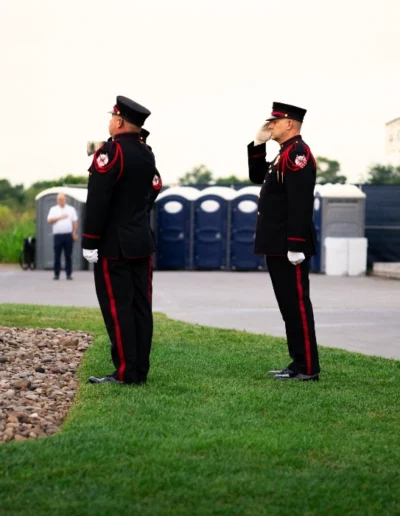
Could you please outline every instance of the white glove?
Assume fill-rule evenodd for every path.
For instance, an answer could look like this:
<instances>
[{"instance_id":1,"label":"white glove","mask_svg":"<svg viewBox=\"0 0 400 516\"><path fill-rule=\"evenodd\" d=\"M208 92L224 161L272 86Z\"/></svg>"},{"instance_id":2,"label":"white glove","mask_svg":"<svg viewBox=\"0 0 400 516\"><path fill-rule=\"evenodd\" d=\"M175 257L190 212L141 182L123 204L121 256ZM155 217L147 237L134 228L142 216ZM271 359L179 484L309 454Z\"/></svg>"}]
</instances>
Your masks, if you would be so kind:
<instances>
[{"instance_id":1,"label":"white glove","mask_svg":"<svg viewBox=\"0 0 400 516\"><path fill-rule=\"evenodd\" d=\"M98 250L96 249L92 250L82 249L83 253L83 257L90 263L97 263L98 261Z\"/></svg>"},{"instance_id":2,"label":"white glove","mask_svg":"<svg viewBox=\"0 0 400 516\"><path fill-rule=\"evenodd\" d=\"M254 144L255 146L260 145L265 143L269 140L271 136L271 132L269 128L269 122L265 122L260 128L257 132L254 140Z\"/></svg>"},{"instance_id":3,"label":"white glove","mask_svg":"<svg viewBox=\"0 0 400 516\"><path fill-rule=\"evenodd\" d=\"M305 260L305 256L304 253L300 252L296 252L288 251L287 255L288 259L293 265L297 265L301 263Z\"/></svg>"},{"instance_id":4,"label":"white glove","mask_svg":"<svg viewBox=\"0 0 400 516\"><path fill-rule=\"evenodd\" d=\"M87 142L87 155L90 156L92 155L103 146L105 142L104 141L98 142L100 141L91 141Z\"/></svg>"}]
</instances>

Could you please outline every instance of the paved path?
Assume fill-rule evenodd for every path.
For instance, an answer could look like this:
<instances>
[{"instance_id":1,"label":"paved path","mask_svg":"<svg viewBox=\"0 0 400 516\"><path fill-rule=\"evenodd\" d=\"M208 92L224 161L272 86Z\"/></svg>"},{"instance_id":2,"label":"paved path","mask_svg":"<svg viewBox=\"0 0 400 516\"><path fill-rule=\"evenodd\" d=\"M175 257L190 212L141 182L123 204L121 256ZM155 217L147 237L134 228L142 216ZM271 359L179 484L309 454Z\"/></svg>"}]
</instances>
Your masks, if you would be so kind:
<instances>
[{"instance_id":1,"label":"paved path","mask_svg":"<svg viewBox=\"0 0 400 516\"><path fill-rule=\"evenodd\" d=\"M189 322L218 327L246 330L255 333L266 333L277 336L284 336L284 326L275 301L268 273L258 272L251 273L228 272L178 272L156 271L154 275L154 310L166 313L170 317ZM323 345L374 355L400 359L400 281L368 277L329 277L322 275L311 275L311 294L315 312L318 342ZM32 304L97 307L92 272L79 271L74 273L74 281L70 282L63 279L57 282L53 281L51 271L22 271L13 267L1 266L0 271L0 303L25 303Z\"/></svg>"}]
</instances>

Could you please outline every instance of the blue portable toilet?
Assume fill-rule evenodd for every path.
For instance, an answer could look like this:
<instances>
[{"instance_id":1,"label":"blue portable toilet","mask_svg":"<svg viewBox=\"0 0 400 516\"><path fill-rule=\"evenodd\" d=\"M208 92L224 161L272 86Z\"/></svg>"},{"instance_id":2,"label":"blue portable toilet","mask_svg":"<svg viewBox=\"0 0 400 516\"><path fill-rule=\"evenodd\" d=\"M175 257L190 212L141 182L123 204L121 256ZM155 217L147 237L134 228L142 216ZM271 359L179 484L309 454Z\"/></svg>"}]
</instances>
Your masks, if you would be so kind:
<instances>
[{"instance_id":1,"label":"blue portable toilet","mask_svg":"<svg viewBox=\"0 0 400 516\"><path fill-rule=\"evenodd\" d=\"M229 203L235 195L235 190L222 186L213 186L203 190L195 201L194 226L194 268L212 270L225 269L229 267Z\"/></svg>"},{"instance_id":2,"label":"blue portable toilet","mask_svg":"<svg viewBox=\"0 0 400 516\"><path fill-rule=\"evenodd\" d=\"M193 203L200 193L196 188L190 187L171 187L160 194L157 198L156 203L157 225L156 233L157 237L157 269L182 270L193 268Z\"/></svg>"},{"instance_id":3,"label":"blue portable toilet","mask_svg":"<svg viewBox=\"0 0 400 516\"><path fill-rule=\"evenodd\" d=\"M265 256L254 255L254 245L256 228L258 205L258 200L261 186L248 186L238 190L231 202L230 231L230 267L234 270L261 270L265 269Z\"/></svg>"}]
</instances>

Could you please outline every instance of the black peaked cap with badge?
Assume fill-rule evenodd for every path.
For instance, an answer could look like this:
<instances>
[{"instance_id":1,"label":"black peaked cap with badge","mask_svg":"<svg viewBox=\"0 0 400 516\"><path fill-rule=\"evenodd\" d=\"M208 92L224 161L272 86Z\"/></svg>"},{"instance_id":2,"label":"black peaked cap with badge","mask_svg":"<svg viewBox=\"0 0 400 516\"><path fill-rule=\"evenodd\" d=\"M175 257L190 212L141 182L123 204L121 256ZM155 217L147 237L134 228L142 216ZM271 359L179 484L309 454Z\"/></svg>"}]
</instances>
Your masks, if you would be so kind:
<instances>
[{"instance_id":1,"label":"black peaked cap with badge","mask_svg":"<svg viewBox=\"0 0 400 516\"><path fill-rule=\"evenodd\" d=\"M270 116L265 120L270 121L278 119L286 118L298 121L302 123L307 110L299 107L283 103L277 102L273 102L272 111Z\"/></svg>"},{"instance_id":2,"label":"black peaked cap with badge","mask_svg":"<svg viewBox=\"0 0 400 516\"><path fill-rule=\"evenodd\" d=\"M115 105L110 113L116 115L118 115L128 122L141 127L144 125L145 121L151 113L148 109L136 102L124 96L117 96Z\"/></svg>"}]
</instances>

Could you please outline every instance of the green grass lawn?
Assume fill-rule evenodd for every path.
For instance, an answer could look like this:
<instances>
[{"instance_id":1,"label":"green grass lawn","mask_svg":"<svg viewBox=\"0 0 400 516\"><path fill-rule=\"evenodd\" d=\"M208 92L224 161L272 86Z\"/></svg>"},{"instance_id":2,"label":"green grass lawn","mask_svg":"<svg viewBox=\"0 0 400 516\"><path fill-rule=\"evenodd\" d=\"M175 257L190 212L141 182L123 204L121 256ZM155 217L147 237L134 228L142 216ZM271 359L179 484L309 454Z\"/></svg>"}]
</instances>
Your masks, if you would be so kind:
<instances>
[{"instance_id":1,"label":"green grass lawn","mask_svg":"<svg viewBox=\"0 0 400 516\"><path fill-rule=\"evenodd\" d=\"M156 316L151 372L147 386L88 385L84 382L90 374L102 375L112 371L108 349L109 345L98 310L11 305L0 305L0 325L55 327L93 331L96 336L94 345L87 351L79 371L80 387L77 400L60 432L50 438L0 445L0 514L41 515L287 515L400 515L400 362L325 348L320 350L323 373L320 382L280 382L266 376L267 369L288 364L285 340L241 332L220 330L177 322L160 315Z\"/></svg>"}]
</instances>

